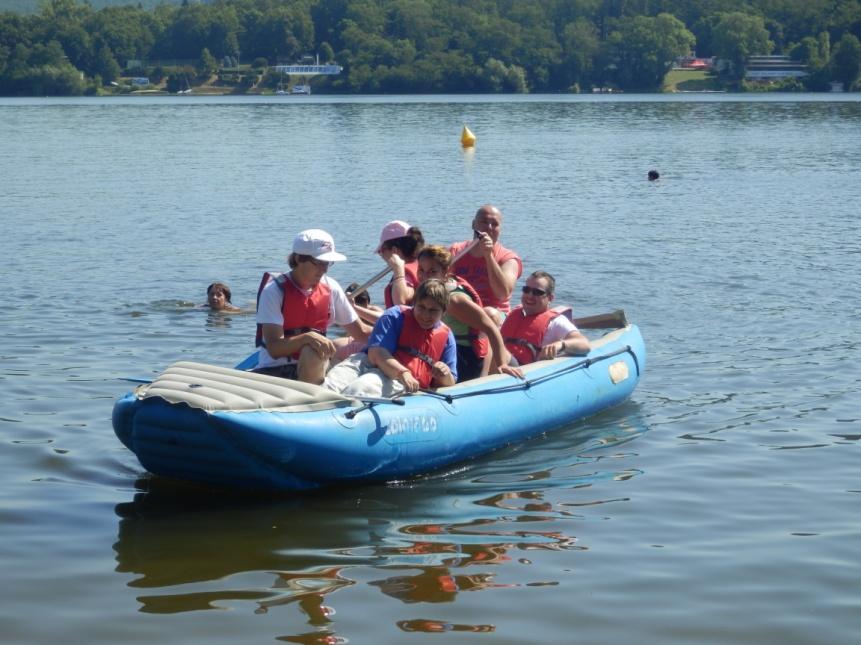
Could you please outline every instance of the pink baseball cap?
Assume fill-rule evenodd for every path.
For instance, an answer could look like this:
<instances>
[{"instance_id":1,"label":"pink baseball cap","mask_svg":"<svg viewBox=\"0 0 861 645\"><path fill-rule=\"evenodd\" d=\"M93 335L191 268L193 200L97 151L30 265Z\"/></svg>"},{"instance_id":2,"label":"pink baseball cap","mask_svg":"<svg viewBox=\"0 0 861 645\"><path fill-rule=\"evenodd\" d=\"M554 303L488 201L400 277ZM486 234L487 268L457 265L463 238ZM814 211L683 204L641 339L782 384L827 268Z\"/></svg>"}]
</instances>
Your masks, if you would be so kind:
<instances>
[{"instance_id":1,"label":"pink baseball cap","mask_svg":"<svg viewBox=\"0 0 861 645\"><path fill-rule=\"evenodd\" d=\"M388 241L399 238L408 236L409 234L410 225L404 221L398 220L394 220L385 225L380 235L380 243L376 250L379 253L382 249L383 244Z\"/></svg>"},{"instance_id":2,"label":"pink baseball cap","mask_svg":"<svg viewBox=\"0 0 861 645\"><path fill-rule=\"evenodd\" d=\"M292 249L293 253L300 255L308 255L320 261L331 262L347 260L345 256L336 252L333 238L326 232L320 229L310 229L299 232L294 239Z\"/></svg>"}]
</instances>

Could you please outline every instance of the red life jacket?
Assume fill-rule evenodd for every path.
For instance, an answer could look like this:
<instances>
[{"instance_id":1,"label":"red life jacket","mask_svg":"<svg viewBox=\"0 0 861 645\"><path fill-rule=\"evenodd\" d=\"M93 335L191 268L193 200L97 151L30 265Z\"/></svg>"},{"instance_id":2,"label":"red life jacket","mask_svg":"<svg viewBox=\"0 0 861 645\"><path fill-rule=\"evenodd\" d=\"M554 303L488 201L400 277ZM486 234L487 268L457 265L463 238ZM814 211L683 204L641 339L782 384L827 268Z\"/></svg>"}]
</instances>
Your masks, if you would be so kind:
<instances>
[{"instance_id":1,"label":"red life jacket","mask_svg":"<svg viewBox=\"0 0 861 645\"><path fill-rule=\"evenodd\" d=\"M274 280L282 292L282 313L285 338L312 331L325 335L329 323L331 290L328 285L321 281L308 296L290 279L288 274L272 274L265 272L258 289L257 299L258 307L261 293L270 280ZM262 325L257 324L257 329L255 342L258 347L264 345L262 333ZM291 357L298 358L298 353Z\"/></svg>"},{"instance_id":2,"label":"red life jacket","mask_svg":"<svg viewBox=\"0 0 861 645\"><path fill-rule=\"evenodd\" d=\"M405 263L404 267L405 271L405 280L407 285L413 288L415 288L419 283L417 275L418 267L418 259L411 262ZM389 308L395 305L392 295L392 289L393 281L390 281L386 286L384 290L384 299L386 308Z\"/></svg>"},{"instance_id":3,"label":"red life jacket","mask_svg":"<svg viewBox=\"0 0 861 645\"><path fill-rule=\"evenodd\" d=\"M473 351L478 358L483 358L487 355L489 347L489 341L486 335L476 328L470 327L466 336L460 335L455 335L456 341L466 338L470 340ZM458 284L475 303L477 306L482 307L482 299L478 293L467 280L459 276L453 276Z\"/></svg>"},{"instance_id":4,"label":"red life jacket","mask_svg":"<svg viewBox=\"0 0 861 645\"><path fill-rule=\"evenodd\" d=\"M522 306L516 306L507 316L500 330L506 347L522 366L535 361L542 347L542 342L550 322L561 313L550 309L541 313L528 316L523 314Z\"/></svg>"},{"instance_id":5,"label":"red life jacket","mask_svg":"<svg viewBox=\"0 0 861 645\"><path fill-rule=\"evenodd\" d=\"M443 322L431 329L423 329L416 320L411 307L400 306L403 317L403 324L394 357L409 370L418 381L421 388L427 388L431 385L433 365L442 358L450 330Z\"/></svg>"},{"instance_id":6,"label":"red life jacket","mask_svg":"<svg viewBox=\"0 0 861 645\"><path fill-rule=\"evenodd\" d=\"M468 280L471 284L482 297L483 305L494 307L506 313L510 310L510 297L503 300L495 296L491 287L485 259L481 256L475 257L468 253L457 261L452 270L455 274ZM496 243L492 251L493 258L500 266L509 260L514 259L518 265L517 277L519 278L522 272L522 260L515 252ZM454 243L449 250L454 257L469 244L472 240Z\"/></svg>"}]
</instances>

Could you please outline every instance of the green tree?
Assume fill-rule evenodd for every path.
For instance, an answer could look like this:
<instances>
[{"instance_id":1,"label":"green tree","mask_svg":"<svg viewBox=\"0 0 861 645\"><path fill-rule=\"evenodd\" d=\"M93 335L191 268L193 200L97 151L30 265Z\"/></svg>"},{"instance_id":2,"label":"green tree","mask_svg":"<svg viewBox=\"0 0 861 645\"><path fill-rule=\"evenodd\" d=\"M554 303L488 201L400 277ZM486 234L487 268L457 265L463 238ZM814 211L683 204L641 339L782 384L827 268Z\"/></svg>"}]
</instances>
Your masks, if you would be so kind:
<instances>
[{"instance_id":1,"label":"green tree","mask_svg":"<svg viewBox=\"0 0 861 645\"><path fill-rule=\"evenodd\" d=\"M386 14L383 8L383 3L372 0L354 0L346 4L347 6L344 18L354 24L362 31L369 34L383 35L386 23Z\"/></svg>"},{"instance_id":2,"label":"green tree","mask_svg":"<svg viewBox=\"0 0 861 645\"><path fill-rule=\"evenodd\" d=\"M564 88L569 88L575 84L582 85L588 84L593 74L595 60L601 49L601 45L597 28L591 21L583 17L579 17L573 22L566 25L563 31L562 40L563 54L561 66L560 83Z\"/></svg>"},{"instance_id":3,"label":"green tree","mask_svg":"<svg viewBox=\"0 0 861 645\"><path fill-rule=\"evenodd\" d=\"M236 32L231 32L226 36L225 43L225 50L224 55L238 60L240 53L239 41Z\"/></svg>"},{"instance_id":4,"label":"green tree","mask_svg":"<svg viewBox=\"0 0 861 645\"><path fill-rule=\"evenodd\" d=\"M203 48L200 54L200 57L196 66L198 74L205 77L208 77L218 69L218 64L215 58L210 52L208 48Z\"/></svg>"},{"instance_id":5,"label":"green tree","mask_svg":"<svg viewBox=\"0 0 861 645\"><path fill-rule=\"evenodd\" d=\"M326 63L335 61L335 55L333 50L331 46L328 42L322 42L319 48L319 52L321 60Z\"/></svg>"},{"instance_id":6,"label":"green tree","mask_svg":"<svg viewBox=\"0 0 861 645\"><path fill-rule=\"evenodd\" d=\"M528 91L526 80L526 74L524 69L516 65L512 65L508 66L493 58L489 58L485 63L481 71L481 78L483 85L481 89L498 93L502 92L525 93Z\"/></svg>"},{"instance_id":7,"label":"green tree","mask_svg":"<svg viewBox=\"0 0 861 645\"><path fill-rule=\"evenodd\" d=\"M5 69L0 70L0 93L7 95L33 95L38 96L61 95L79 95L84 92L86 85L80 72L69 63L60 44L56 41L51 41L46 44L36 44L31 48L19 42L6 57Z\"/></svg>"},{"instance_id":8,"label":"green tree","mask_svg":"<svg viewBox=\"0 0 861 645\"><path fill-rule=\"evenodd\" d=\"M729 12L721 15L712 32L712 42L715 56L728 62L729 66L725 73L729 77L735 79L743 79L747 58L753 55L766 55L771 53L773 49L773 44L765 27L763 18L740 12Z\"/></svg>"},{"instance_id":9,"label":"green tree","mask_svg":"<svg viewBox=\"0 0 861 645\"><path fill-rule=\"evenodd\" d=\"M831 70L834 80L842 82L847 91L852 89L858 79L861 72L861 41L854 35L847 32L835 46L831 61Z\"/></svg>"},{"instance_id":10,"label":"green tree","mask_svg":"<svg viewBox=\"0 0 861 645\"><path fill-rule=\"evenodd\" d=\"M272 61L294 61L303 54L314 50L314 25L307 10L297 5L274 4L265 11L252 11L245 14L244 29L240 29L239 42L243 56L248 60L262 55Z\"/></svg>"},{"instance_id":11,"label":"green tree","mask_svg":"<svg viewBox=\"0 0 861 645\"><path fill-rule=\"evenodd\" d=\"M791 48L790 53L791 58L804 64L812 71L817 71L823 68L828 64L830 57L830 40L827 32L823 32L818 39L811 36L803 38L801 42Z\"/></svg>"},{"instance_id":12,"label":"green tree","mask_svg":"<svg viewBox=\"0 0 861 645\"><path fill-rule=\"evenodd\" d=\"M653 18L643 16L627 17L618 20L616 29L611 33L608 43L614 59L615 69L614 76L620 87L627 89L659 90L662 85L665 75L671 68L675 58L690 53L695 43L694 35L685 28L684 24L670 14L663 13Z\"/></svg>"},{"instance_id":13,"label":"green tree","mask_svg":"<svg viewBox=\"0 0 861 645\"><path fill-rule=\"evenodd\" d=\"M124 7L107 7L92 15L86 22L84 26L89 35L108 45L119 63L125 66L127 59L143 59L147 57L155 42L156 37L153 31L155 24L147 12L130 6Z\"/></svg>"},{"instance_id":14,"label":"green tree","mask_svg":"<svg viewBox=\"0 0 861 645\"><path fill-rule=\"evenodd\" d=\"M516 48L514 58L510 59L510 63L518 65L524 69L530 81L530 85L537 91L547 91L553 88L550 84L552 71L557 69L562 59L562 48L552 31L542 24L535 24L520 31L520 42Z\"/></svg>"},{"instance_id":15,"label":"green tree","mask_svg":"<svg viewBox=\"0 0 861 645\"><path fill-rule=\"evenodd\" d=\"M830 54L830 40L828 32L822 32L817 39L811 36L803 38L801 42L791 48L790 53L791 58L807 66L808 75L802 81L807 90L822 91L828 88L831 73L829 68Z\"/></svg>"},{"instance_id":16,"label":"green tree","mask_svg":"<svg viewBox=\"0 0 861 645\"><path fill-rule=\"evenodd\" d=\"M433 8L427 0L393 0L388 19L388 32L392 37L409 40L415 44L417 48L422 49L426 47L427 39L440 31L440 25L433 15Z\"/></svg>"},{"instance_id":17,"label":"green tree","mask_svg":"<svg viewBox=\"0 0 861 645\"><path fill-rule=\"evenodd\" d=\"M105 84L115 81L121 74L121 69L116 60L109 46L104 44L98 49L93 67L94 73L101 76Z\"/></svg>"}]
</instances>

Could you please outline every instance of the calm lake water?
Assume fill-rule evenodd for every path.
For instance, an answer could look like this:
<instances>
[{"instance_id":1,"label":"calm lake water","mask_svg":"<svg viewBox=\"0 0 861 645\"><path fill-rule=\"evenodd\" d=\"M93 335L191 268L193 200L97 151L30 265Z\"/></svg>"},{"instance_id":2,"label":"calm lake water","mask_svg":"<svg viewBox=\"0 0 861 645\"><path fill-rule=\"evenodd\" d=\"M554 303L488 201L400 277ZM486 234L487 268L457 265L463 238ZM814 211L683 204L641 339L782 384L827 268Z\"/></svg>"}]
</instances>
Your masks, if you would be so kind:
<instances>
[{"instance_id":1,"label":"calm lake water","mask_svg":"<svg viewBox=\"0 0 861 645\"><path fill-rule=\"evenodd\" d=\"M4 643L292 642L297 643L850 643L861 631L861 324L861 95L679 95L642 97L174 98L0 100L0 250L5 304L0 314L0 621ZM486 201L505 212L503 241L525 256L527 270L546 269L558 277L559 297L584 315L624 308L645 336L651 362L631 401L595 418L457 468L408 482L267 499L193 491L148 476L112 433L112 401L133 386L123 378L150 378L178 359L235 364L252 349L253 315L222 316L195 309L211 280L227 280L238 304L251 304L262 270L283 268L294 233L313 226L329 229L349 260L331 271L342 284L367 279L382 267L372 252L382 223L398 217L422 227L428 240L447 243L468 236L471 216ZM464 122L479 138L474 152L458 146ZM651 167L662 172L660 182L645 181Z\"/></svg>"}]
</instances>

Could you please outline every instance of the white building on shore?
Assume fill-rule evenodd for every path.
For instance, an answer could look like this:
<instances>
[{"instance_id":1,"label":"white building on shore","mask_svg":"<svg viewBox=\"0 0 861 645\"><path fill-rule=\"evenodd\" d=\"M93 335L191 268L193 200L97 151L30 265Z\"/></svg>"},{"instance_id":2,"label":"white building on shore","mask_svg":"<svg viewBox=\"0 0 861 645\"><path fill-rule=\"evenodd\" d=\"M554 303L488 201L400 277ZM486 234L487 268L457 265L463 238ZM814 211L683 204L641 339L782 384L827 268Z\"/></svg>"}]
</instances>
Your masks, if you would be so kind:
<instances>
[{"instance_id":1,"label":"white building on shore","mask_svg":"<svg viewBox=\"0 0 861 645\"><path fill-rule=\"evenodd\" d=\"M806 66L783 55L764 55L762 56L750 56L745 67L745 78L749 80L773 80L787 78L800 78L808 75Z\"/></svg>"}]
</instances>

